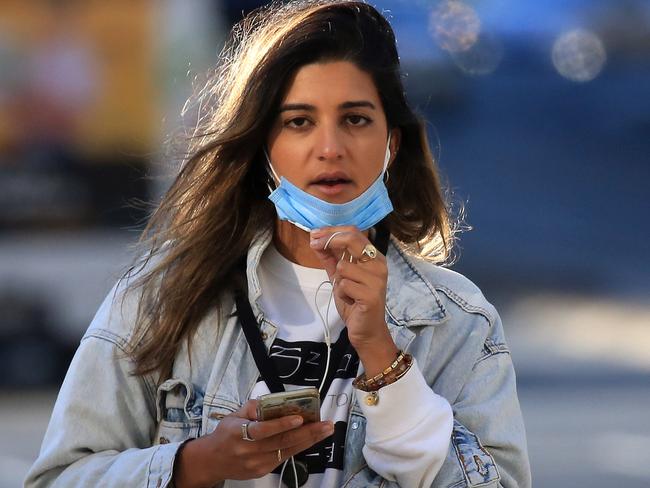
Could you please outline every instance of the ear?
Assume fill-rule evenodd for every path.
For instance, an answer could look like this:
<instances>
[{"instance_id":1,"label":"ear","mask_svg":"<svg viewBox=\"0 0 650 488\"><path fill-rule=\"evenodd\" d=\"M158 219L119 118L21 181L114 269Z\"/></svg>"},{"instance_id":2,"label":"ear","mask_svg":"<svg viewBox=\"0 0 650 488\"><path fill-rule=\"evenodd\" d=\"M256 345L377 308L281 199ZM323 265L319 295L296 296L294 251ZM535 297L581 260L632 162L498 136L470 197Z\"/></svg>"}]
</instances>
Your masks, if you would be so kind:
<instances>
[{"instance_id":1,"label":"ear","mask_svg":"<svg viewBox=\"0 0 650 488\"><path fill-rule=\"evenodd\" d=\"M390 130L391 139L389 145L390 151L390 159L388 165L389 169L395 159L401 143L401 129L398 127L396 127Z\"/></svg>"}]
</instances>

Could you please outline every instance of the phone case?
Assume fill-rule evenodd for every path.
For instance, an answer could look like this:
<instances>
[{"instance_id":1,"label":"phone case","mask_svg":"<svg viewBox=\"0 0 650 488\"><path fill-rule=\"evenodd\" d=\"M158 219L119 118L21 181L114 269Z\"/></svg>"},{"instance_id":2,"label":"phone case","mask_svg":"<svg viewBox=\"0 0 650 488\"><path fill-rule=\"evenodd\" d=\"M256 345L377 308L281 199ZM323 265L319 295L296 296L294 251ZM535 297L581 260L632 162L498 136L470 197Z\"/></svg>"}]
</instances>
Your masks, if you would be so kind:
<instances>
[{"instance_id":1,"label":"phone case","mask_svg":"<svg viewBox=\"0 0 650 488\"><path fill-rule=\"evenodd\" d=\"M260 396L258 400L257 415L259 420L263 421L289 415L298 415L302 416L305 423L316 422L320 421L320 398L317 388L304 388L287 392L272 393Z\"/></svg>"}]
</instances>

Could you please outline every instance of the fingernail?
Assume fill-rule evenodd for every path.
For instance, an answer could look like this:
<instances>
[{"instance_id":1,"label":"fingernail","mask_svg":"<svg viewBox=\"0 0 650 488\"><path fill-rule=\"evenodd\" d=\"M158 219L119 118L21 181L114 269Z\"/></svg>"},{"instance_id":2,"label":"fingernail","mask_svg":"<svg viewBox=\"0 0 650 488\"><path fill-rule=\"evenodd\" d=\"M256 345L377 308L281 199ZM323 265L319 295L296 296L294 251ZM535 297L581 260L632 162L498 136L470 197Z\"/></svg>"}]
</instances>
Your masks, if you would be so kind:
<instances>
[{"instance_id":1,"label":"fingernail","mask_svg":"<svg viewBox=\"0 0 650 488\"><path fill-rule=\"evenodd\" d=\"M324 434L330 435L331 434L334 432L334 427L332 423L331 422L327 422L321 429L321 432Z\"/></svg>"},{"instance_id":2,"label":"fingernail","mask_svg":"<svg viewBox=\"0 0 650 488\"><path fill-rule=\"evenodd\" d=\"M303 424L303 418L300 416L296 416L291 419L290 423L292 427L297 427Z\"/></svg>"},{"instance_id":3,"label":"fingernail","mask_svg":"<svg viewBox=\"0 0 650 488\"><path fill-rule=\"evenodd\" d=\"M314 229L316 230L312 230L310 233L312 239L316 239L322 236L323 234L322 230L318 229Z\"/></svg>"}]
</instances>

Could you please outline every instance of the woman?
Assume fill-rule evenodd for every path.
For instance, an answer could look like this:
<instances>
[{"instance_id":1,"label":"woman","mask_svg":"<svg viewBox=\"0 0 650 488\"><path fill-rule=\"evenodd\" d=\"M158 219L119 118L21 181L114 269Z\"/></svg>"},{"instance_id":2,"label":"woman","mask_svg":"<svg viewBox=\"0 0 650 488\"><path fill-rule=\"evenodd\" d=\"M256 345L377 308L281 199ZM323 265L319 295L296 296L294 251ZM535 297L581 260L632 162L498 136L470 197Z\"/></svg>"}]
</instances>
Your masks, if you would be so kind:
<instances>
[{"instance_id":1,"label":"woman","mask_svg":"<svg viewBox=\"0 0 650 488\"><path fill-rule=\"evenodd\" d=\"M202 93L198 105L213 107L196 131L191 153L149 223L141 241L148 254L109 294L82 340L59 394L40 454L28 476L26 486L255 486L481 486L528 487L530 482L524 430L516 394L514 373L498 315L471 281L438 265L448 260L453 234L423 126L405 102L394 36L388 22L373 8L361 2L315 0L272 7L237 25L215 77ZM272 390L307 386L319 386L322 422L306 423L296 414L265 421L257 420L257 397Z\"/></svg>"}]
</instances>

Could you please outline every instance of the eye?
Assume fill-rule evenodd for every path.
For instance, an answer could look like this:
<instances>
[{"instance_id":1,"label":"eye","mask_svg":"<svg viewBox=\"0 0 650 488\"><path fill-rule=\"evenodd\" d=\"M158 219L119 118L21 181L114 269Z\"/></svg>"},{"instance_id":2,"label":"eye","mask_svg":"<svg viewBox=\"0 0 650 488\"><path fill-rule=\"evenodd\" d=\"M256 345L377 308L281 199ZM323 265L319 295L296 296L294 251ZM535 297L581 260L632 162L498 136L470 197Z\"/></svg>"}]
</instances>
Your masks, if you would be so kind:
<instances>
[{"instance_id":1,"label":"eye","mask_svg":"<svg viewBox=\"0 0 650 488\"><path fill-rule=\"evenodd\" d=\"M365 116L356 114L353 114L346 117L349 124L356 127L360 127L371 124L372 120Z\"/></svg>"},{"instance_id":2,"label":"eye","mask_svg":"<svg viewBox=\"0 0 650 488\"><path fill-rule=\"evenodd\" d=\"M284 126L286 127L298 129L306 128L310 122L306 117L295 117L293 118L288 120L284 122Z\"/></svg>"}]
</instances>

